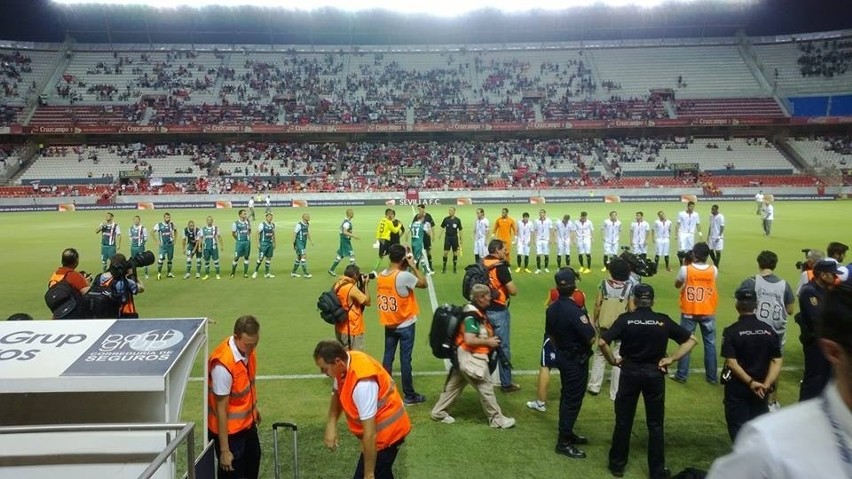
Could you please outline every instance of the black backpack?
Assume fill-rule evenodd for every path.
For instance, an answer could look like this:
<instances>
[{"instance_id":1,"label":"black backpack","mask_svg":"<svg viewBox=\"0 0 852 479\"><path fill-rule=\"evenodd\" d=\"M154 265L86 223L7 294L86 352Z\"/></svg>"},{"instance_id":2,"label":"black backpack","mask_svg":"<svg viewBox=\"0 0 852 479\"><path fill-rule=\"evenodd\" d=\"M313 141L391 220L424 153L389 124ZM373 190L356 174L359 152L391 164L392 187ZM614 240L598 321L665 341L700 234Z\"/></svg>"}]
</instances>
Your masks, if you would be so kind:
<instances>
[{"instance_id":1,"label":"black backpack","mask_svg":"<svg viewBox=\"0 0 852 479\"><path fill-rule=\"evenodd\" d=\"M115 289L116 282L121 280L112 279L105 285L101 285L101 274L95 277L89 290L82 298L85 317L92 319L114 319L119 318L121 305L122 305L121 296ZM129 289L129 285L125 285L125 290Z\"/></svg>"},{"instance_id":2,"label":"black backpack","mask_svg":"<svg viewBox=\"0 0 852 479\"><path fill-rule=\"evenodd\" d=\"M51 311L54 319L81 319L85 317L83 305L82 296L78 290L68 283L64 275L63 278L52 286L50 286L46 292L44 297L46 305Z\"/></svg>"},{"instance_id":3,"label":"black backpack","mask_svg":"<svg viewBox=\"0 0 852 479\"><path fill-rule=\"evenodd\" d=\"M487 267L481 262L471 264L466 267L462 283L462 294L465 300L472 301L469 294L474 284L482 284L488 286L491 290L493 300L499 297L499 291L493 285L490 276L490 271L498 266L504 264L501 260Z\"/></svg>"},{"instance_id":4,"label":"black backpack","mask_svg":"<svg viewBox=\"0 0 852 479\"><path fill-rule=\"evenodd\" d=\"M459 326L464 318L463 308L459 306L444 304L436 309L433 316L429 337L430 346L435 357L441 359L450 359L454 364L456 360L456 337L458 333Z\"/></svg>"},{"instance_id":5,"label":"black backpack","mask_svg":"<svg viewBox=\"0 0 852 479\"><path fill-rule=\"evenodd\" d=\"M337 295L338 289L332 288L321 293L317 301L317 307L321 317L326 323L334 325L343 322L347 318L349 308L344 308L341 303Z\"/></svg>"}]
</instances>

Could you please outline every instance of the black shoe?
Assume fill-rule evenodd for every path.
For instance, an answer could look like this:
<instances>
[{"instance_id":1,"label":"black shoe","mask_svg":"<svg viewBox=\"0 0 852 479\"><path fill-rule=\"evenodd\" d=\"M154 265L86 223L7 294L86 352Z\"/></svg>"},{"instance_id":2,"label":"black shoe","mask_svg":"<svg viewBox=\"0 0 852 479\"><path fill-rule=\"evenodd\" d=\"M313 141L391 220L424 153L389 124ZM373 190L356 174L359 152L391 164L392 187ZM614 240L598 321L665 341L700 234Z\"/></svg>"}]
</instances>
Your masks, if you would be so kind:
<instances>
[{"instance_id":1,"label":"black shoe","mask_svg":"<svg viewBox=\"0 0 852 479\"><path fill-rule=\"evenodd\" d=\"M624 476L624 471L625 470L616 468L610 467L608 468L611 474L615 477L619 477L619 478Z\"/></svg>"},{"instance_id":2,"label":"black shoe","mask_svg":"<svg viewBox=\"0 0 852 479\"><path fill-rule=\"evenodd\" d=\"M663 469L651 474L650 477L652 479L670 479L671 477L671 471L667 468L663 468Z\"/></svg>"},{"instance_id":3,"label":"black shoe","mask_svg":"<svg viewBox=\"0 0 852 479\"><path fill-rule=\"evenodd\" d=\"M587 437L585 436L574 434L573 433L567 438L572 444L577 445L585 445L589 442Z\"/></svg>"},{"instance_id":4,"label":"black shoe","mask_svg":"<svg viewBox=\"0 0 852 479\"><path fill-rule=\"evenodd\" d=\"M572 444L568 443L558 443L555 449L555 453L561 454L573 459L581 459L586 458L586 453L583 451L577 448Z\"/></svg>"}]
</instances>

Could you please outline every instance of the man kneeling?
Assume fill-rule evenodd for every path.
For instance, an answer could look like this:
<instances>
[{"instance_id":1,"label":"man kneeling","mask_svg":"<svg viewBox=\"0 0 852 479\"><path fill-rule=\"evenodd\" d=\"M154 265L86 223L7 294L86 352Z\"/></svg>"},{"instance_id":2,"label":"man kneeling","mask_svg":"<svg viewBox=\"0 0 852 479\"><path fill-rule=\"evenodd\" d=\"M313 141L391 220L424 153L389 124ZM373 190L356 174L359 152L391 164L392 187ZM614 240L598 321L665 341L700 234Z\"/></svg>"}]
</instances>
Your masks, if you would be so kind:
<instances>
[{"instance_id":1,"label":"man kneeling","mask_svg":"<svg viewBox=\"0 0 852 479\"><path fill-rule=\"evenodd\" d=\"M430 415L434 420L452 424L456 420L447 412L468 383L479 391L481 403L492 427L506 429L515 426L515 419L504 416L496 400L491 377L490 357L501 341L495 336L492 325L488 322L485 312L491 301L491 291L488 286L477 284L471 288L472 301L464 306L465 316L456 337L457 351L457 362L451 369L443 391Z\"/></svg>"}]
</instances>

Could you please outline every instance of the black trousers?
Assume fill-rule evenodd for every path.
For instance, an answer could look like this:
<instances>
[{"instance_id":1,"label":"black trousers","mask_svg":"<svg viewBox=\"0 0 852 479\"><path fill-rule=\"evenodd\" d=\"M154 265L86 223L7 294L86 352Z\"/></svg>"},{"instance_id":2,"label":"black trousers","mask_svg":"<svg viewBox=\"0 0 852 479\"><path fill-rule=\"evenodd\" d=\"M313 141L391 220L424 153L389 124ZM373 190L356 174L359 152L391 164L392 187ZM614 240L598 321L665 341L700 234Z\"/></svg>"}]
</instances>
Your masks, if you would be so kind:
<instances>
[{"instance_id":1,"label":"black trousers","mask_svg":"<svg viewBox=\"0 0 852 479\"><path fill-rule=\"evenodd\" d=\"M589 362L587 358L583 363L573 359L566 358L566 354L559 352L557 356L557 364L560 372L561 388L558 429L560 441L567 441L574 433L574 429L583 401L588 381L589 369Z\"/></svg>"},{"instance_id":2,"label":"black trousers","mask_svg":"<svg viewBox=\"0 0 852 479\"><path fill-rule=\"evenodd\" d=\"M374 474L376 479L394 479L392 468L400 448L404 441L403 439L384 449L377 452L376 463ZM353 479L364 479L364 458L363 453L360 456Z\"/></svg>"},{"instance_id":3,"label":"black trousers","mask_svg":"<svg viewBox=\"0 0 852 479\"><path fill-rule=\"evenodd\" d=\"M828 383L831 373L831 366L819 348L817 341L813 341L807 345L803 345L804 359L804 370L800 388L799 402L814 398L820 395Z\"/></svg>"},{"instance_id":4,"label":"black trousers","mask_svg":"<svg viewBox=\"0 0 852 479\"><path fill-rule=\"evenodd\" d=\"M648 467L652 477L663 473L665 466L664 439L664 417L665 377L655 364L635 364L625 363L622 367L615 403L615 424L609 456L609 467L613 470L624 470L628 460L632 428L640 393L644 401L648 434Z\"/></svg>"},{"instance_id":5,"label":"black trousers","mask_svg":"<svg viewBox=\"0 0 852 479\"><path fill-rule=\"evenodd\" d=\"M234 457L232 464L234 471L225 471L220 468L217 470L219 479L258 479L259 473L261 454L261 448L257 428L254 424L249 428L228 436L229 448ZM218 435L208 431L208 437L214 441L215 454L218 463L219 459L220 447Z\"/></svg>"},{"instance_id":6,"label":"black trousers","mask_svg":"<svg viewBox=\"0 0 852 479\"><path fill-rule=\"evenodd\" d=\"M732 378L731 381L725 384L724 401L726 421L730 439L734 441L738 432L745 423L761 415L769 412L767 399L759 397L753 393L747 385L736 379Z\"/></svg>"}]
</instances>

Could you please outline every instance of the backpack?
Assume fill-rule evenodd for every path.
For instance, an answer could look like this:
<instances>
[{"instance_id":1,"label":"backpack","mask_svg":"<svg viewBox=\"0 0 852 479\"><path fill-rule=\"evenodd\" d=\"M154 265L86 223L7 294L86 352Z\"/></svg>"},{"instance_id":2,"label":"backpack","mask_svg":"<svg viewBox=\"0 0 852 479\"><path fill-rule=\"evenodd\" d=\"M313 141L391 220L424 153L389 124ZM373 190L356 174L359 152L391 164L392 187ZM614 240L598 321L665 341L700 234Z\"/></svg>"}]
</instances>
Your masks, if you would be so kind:
<instances>
[{"instance_id":1,"label":"backpack","mask_svg":"<svg viewBox=\"0 0 852 479\"><path fill-rule=\"evenodd\" d=\"M628 304L627 300L631 292L634 285L631 281L624 281L620 293L616 295L612 295L608 294L609 288L609 280L604 280L602 287L604 291L604 298L602 303L598 320L598 326L603 329L607 329L611 327L617 318L622 314L627 313Z\"/></svg>"},{"instance_id":2,"label":"backpack","mask_svg":"<svg viewBox=\"0 0 852 479\"><path fill-rule=\"evenodd\" d=\"M115 289L116 279L112 278L105 284L101 284L101 274L95 277L89 290L82 298L85 317L91 319L117 319L120 315L120 310L122 303L121 296Z\"/></svg>"},{"instance_id":3,"label":"backpack","mask_svg":"<svg viewBox=\"0 0 852 479\"><path fill-rule=\"evenodd\" d=\"M483 284L487 286L491 289L492 299L499 297L499 291L493 287L490 275L491 270L505 263L501 261L487 267L481 262L471 264L466 267L462 283L462 294L465 300L472 301L469 294L474 284Z\"/></svg>"},{"instance_id":4,"label":"backpack","mask_svg":"<svg viewBox=\"0 0 852 479\"><path fill-rule=\"evenodd\" d=\"M64 275L63 278L48 288L44 296L46 306L51 310L54 319L80 319L85 317L83 307L82 296L78 290L68 283Z\"/></svg>"},{"instance_id":5,"label":"backpack","mask_svg":"<svg viewBox=\"0 0 852 479\"><path fill-rule=\"evenodd\" d=\"M433 315L429 336L429 341L432 352L435 357L441 359L450 359L454 364L456 360L456 337L458 333L459 326L463 320L464 316L463 308L459 306L444 304L436 309Z\"/></svg>"},{"instance_id":6,"label":"backpack","mask_svg":"<svg viewBox=\"0 0 852 479\"><path fill-rule=\"evenodd\" d=\"M332 288L321 293L317 301L317 308L320 312L320 316L327 324L335 325L344 321L347 317L349 308L344 308L341 303L337 295L338 288Z\"/></svg>"}]
</instances>

